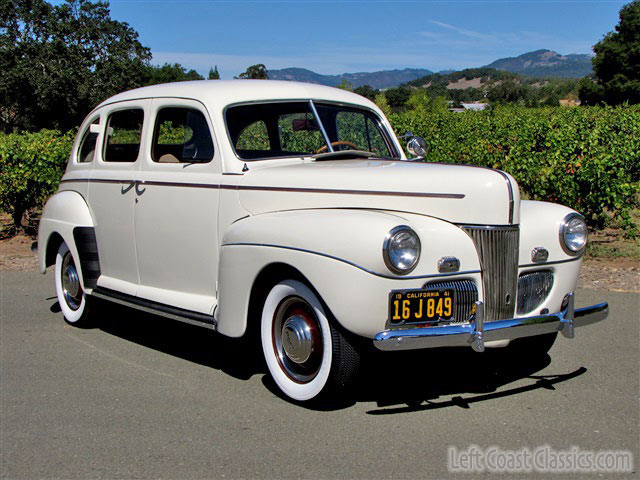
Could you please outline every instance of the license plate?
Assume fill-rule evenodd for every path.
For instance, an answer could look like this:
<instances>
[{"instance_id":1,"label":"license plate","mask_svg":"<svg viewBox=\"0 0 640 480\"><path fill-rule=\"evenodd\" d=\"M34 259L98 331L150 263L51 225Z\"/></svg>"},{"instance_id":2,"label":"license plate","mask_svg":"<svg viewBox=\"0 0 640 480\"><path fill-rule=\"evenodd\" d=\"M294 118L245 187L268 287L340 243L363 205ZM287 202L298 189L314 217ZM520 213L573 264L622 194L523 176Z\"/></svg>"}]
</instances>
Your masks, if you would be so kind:
<instances>
[{"instance_id":1,"label":"license plate","mask_svg":"<svg viewBox=\"0 0 640 480\"><path fill-rule=\"evenodd\" d=\"M410 290L401 290L390 292L389 311L390 324L413 323L431 323L441 321L450 321L454 320L455 305L455 289L449 289L429 290L419 289L414 289Z\"/></svg>"}]
</instances>

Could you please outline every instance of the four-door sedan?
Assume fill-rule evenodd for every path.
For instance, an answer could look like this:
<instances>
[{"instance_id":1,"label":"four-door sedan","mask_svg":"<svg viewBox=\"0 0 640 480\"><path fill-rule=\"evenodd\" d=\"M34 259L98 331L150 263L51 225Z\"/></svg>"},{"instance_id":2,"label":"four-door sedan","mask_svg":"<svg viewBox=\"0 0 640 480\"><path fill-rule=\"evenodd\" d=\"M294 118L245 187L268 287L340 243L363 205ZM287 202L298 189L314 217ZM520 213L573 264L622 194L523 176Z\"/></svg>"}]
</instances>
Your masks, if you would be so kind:
<instances>
[{"instance_id":1,"label":"four-door sedan","mask_svg":"<svg viewBox=\"0 0 640 480\"><path fill-rule=\"evenodd\" d=\"M517 182L505 172L473 166L423 163L424 140L409 136L408 150L419 158L407 159L387 119L375 104L358 95L335 88L291 82L239 80L186 82L147 87L119 94L100 104L81 125L59 191L48 200L42 216L38 238L40 271L54 264L56 292L65 320L73 325L89 321L93 300L101 298L238 337L255 332L260 337L267 366L279 388L293 400L308 400L349 384L356 374L366 342L384 351L466 346L478 351L494 346L522 361L550 350L558 332L573 338L575 327L605 319L608 304L574 309L574 294L588 234L584 219L573 210L556 204L520 200Z\"/></svg>"}]
</instances>

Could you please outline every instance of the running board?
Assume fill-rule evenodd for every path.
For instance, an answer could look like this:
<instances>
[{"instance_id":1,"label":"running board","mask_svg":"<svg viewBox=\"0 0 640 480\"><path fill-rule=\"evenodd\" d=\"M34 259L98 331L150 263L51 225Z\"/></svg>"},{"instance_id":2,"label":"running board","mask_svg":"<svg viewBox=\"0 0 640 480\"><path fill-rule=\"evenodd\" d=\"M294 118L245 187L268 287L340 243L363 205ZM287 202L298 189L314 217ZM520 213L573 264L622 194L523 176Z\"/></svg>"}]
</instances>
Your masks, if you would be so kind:
<instances>
[{"instance_id":1,"label":"running board","mask_svg":"<svg viewBox=\"0 0 640 480\"><path fill-rule=\"evenodd\" d=\"M126 294L102 287L98 286L92 290L91 295L97 298L116 303L143 311L149 313L161 316L193 325L210 329L215 330L218 325L213 316L175 307Z\"/></svg>"}]
</instances>

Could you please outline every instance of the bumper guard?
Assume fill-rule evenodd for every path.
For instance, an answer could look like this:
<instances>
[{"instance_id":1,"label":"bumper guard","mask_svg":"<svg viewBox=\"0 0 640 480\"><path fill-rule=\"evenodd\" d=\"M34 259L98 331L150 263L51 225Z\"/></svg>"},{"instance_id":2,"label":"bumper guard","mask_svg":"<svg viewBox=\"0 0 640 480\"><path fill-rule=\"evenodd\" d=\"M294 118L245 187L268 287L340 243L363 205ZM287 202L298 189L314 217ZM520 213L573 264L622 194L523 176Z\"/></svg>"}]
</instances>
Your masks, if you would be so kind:
<instances>
[{"instance_id":1,"label":"bumper guard","mask_svg":"<svg viewBox=\"0 0 640 480\"><path fill-rule=\"evenodd\" d=\"M378 349L386 351L393 351L444 347L471 346L475 351L482 352L485 348L485 342L500 340L510 340L560 331L566 338L573 338L575 327L585 326L605 319L608 315L608 302L578 309L574 309L574 295L570 294L568 298L567 307L561 312L550 314L543 314L530 317L484 322L484 313L483 302L476 302L476 314L472 321L468 323L422 328L386 330L375 335L373 342Z\"/></svg>"}]
</instances>

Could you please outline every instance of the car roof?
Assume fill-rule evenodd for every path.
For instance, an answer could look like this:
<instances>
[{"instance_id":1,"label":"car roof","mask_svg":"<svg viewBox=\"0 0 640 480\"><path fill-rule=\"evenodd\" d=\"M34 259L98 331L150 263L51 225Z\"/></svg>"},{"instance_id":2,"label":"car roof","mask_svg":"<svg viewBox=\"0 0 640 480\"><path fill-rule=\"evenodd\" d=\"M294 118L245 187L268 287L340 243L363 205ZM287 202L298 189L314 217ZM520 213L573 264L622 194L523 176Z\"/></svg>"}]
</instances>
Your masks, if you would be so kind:
<instances>
[{"instance_id":1,"label":"car roof","mask_svg":"<svg viewBox=\"0 0 640 480\"><path fill-rule=\"evenodd\" d=\"M102 102L98 107L122 101L151 98L188 98L223 107L235 103L268 100L284 100L317 99L363 105L378 110L374 103L363 97L352 92L333 87L307 83L286 81L268 80L200 80L154 85L130 90L116 95Z\"/></svg>"}]
</instances>

